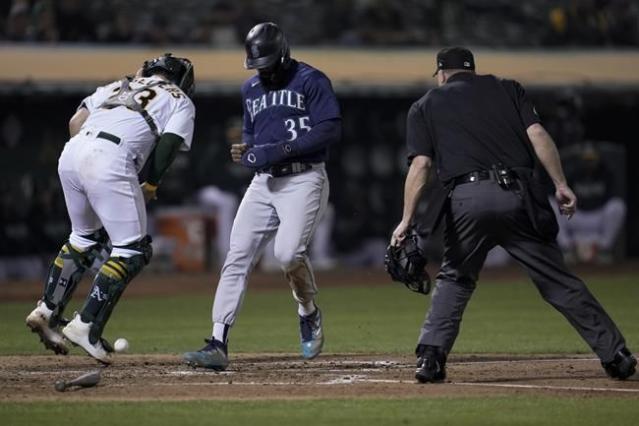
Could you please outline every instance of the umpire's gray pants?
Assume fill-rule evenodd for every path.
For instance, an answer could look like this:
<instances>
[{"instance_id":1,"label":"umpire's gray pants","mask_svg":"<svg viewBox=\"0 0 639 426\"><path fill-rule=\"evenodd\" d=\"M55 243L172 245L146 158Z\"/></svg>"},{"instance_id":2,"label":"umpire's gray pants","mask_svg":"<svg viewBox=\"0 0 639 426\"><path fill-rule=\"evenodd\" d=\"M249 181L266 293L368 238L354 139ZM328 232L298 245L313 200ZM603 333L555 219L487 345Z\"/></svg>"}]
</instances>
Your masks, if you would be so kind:
<instances>
[{"instance_id":1,"label":"umpire's gray pants","mask_svg":"<svg viewBox=\"0 0 639 426\"><path fill-rule=\"evenodd\" d=\"M443 261L437 278L430 308L417 343L442 347L445 353L449 353L458 334L463 312L475 288L479 273L489 250L499 244L525 268L544 299L562 313L603 362L612 361L615 353L625 346L624 338L612 320L593 296L582 281L567 270L560 250L555 242L544 241L533 228L518 192L505 190L491 179L456 186L452 194L450 208L445 215L445 245Z\"/></svg>"}]
</instances>

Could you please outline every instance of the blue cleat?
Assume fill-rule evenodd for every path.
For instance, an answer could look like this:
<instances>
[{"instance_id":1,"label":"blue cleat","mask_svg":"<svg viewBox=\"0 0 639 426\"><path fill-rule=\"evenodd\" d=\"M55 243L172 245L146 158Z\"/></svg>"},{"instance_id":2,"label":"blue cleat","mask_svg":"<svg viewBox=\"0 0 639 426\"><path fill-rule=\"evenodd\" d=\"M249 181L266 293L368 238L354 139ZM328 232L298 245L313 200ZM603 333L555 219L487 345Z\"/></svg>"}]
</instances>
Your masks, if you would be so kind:
<instances>
[{"instance_id":1,"label":"blue cleat","mask_svg":"<svg viewBox=\"0 0 639 426\"><path fill-rule=\"evenodd\" d=\"M229 364L227 352L227 345L217 340L211 339L205 339L207 345L198 351L184 353L183 358L186 363L192 367L199 367L211 369L218 371L224 371Z\"/></svg>"},{"instance_id":2,"label":"blue cleat","mask_svg":"<svg viewBox=\"0 0 639 426\"><path fill-rule=\"evenodd\" d=\"M315 312L307 316L299 316L300 322L301 353L304 359L313 359L321 353L324 341L324 337L322 329L321 311L317 307Z\"/></svg>"}]
</instances>

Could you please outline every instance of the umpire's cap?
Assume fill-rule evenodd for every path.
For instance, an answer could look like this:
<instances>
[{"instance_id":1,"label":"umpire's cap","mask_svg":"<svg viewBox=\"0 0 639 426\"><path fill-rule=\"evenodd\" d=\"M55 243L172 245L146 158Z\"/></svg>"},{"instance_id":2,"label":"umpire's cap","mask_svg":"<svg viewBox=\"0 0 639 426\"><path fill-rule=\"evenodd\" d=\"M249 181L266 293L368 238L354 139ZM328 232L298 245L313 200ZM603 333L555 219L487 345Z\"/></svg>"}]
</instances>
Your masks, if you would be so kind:
<instances>
[{"instance_id":1,"label":"umpire's cap","mask_svg":"<svg viewBox=\"0 0 639 426\"><path fill-rule=\"evenodd\" d=\"M437 55L437 67L433 76L435 76L439 70L452 69L475 70L475 64L473 55L471 51L462 47L448 47L439 51Z\"/></svg>"},{"instance_id":2,"label":"umpire's cap","mask_svg":"<svg viewBox=\"0 0 639 426\"><path fill-rule=\"evenodd\" d=\"M284 64L290 60L290 51L288 43L282 30L275 24L271 22L259 23L251 29L248 34L245 41L246 57L244 65L246 69L261 69L268 68L279 62Z\"/></svg>"}]
</instances>

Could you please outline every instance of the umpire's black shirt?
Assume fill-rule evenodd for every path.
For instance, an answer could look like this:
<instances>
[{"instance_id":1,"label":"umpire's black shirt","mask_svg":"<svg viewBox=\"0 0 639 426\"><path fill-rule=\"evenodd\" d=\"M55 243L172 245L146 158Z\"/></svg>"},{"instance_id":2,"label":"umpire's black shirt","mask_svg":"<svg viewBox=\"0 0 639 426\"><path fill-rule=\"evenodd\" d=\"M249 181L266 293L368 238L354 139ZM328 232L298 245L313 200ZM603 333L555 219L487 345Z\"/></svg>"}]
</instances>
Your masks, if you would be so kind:
<instances>
[{"instance_id":1,"label":"umpire's black shirt","mask_svg":"<svg viewBox=\"0 0 639 426\"><path fill-rule=\"evenodd\" d=\"M492 165L500 163L508 167L533 167L532 151L526 129L531 125L540 121L522 86L516 81L496 78L492 75L478 75L466 72L460 72L451 76L443 86L432 89L410 107L407 122L407 141L409 160L418 155L424 155L434 158L439 177L445 183L451 179L474 171L491 169Z\"/></svg>"}]
</instances>

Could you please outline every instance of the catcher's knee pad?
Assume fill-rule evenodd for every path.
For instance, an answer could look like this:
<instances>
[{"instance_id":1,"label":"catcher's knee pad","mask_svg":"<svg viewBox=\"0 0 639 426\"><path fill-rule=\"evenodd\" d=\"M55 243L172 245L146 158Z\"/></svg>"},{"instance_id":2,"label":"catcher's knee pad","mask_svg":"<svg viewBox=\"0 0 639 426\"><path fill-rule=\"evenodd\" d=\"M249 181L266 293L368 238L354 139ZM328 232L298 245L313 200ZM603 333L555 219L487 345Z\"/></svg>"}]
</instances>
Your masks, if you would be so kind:
<instances>
[{"instance_id":1,"label":"catcher's knee pad","mask_svg":"<svg viewBox=\"0 0 639 426\"><path fill-rule=\"evenodd\" d=\"M148 235L140 240L126 245L114 245L113 248L112 255L116 257L120 257L133 258L137 256L141 256L139 260L143 261L142 266L148 264L153 255L153 251L151 243L153 239Z\"/></svg>"},{"instance_id":2,"label":"catcher's knee pad","mask_svg":"<svg viewBox=\"0 0 639 426\"><path fill-rule=\"evenodd\" d=\"M108 241L108 237L103 228L95 233L82 237L96 242L94 245L85 250L80 250L72 245L69 241L65 242L61 248L59 253L50 266L45 286L44 296L43 299L48 308L54 311L53 317L57 319L61 316L77 285L84 273L92 264L103 248L107 247Z\"/></svg>"}]
</instances>

